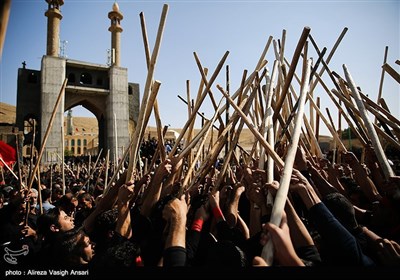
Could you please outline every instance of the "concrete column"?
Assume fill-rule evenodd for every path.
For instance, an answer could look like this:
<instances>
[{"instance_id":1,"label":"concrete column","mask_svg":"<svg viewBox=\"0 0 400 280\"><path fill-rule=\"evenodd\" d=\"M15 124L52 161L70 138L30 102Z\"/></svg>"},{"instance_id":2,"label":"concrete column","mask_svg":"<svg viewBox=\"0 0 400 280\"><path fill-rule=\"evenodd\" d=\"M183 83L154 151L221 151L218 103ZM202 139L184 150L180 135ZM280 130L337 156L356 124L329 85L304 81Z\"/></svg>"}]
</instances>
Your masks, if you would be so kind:
<instances>
[{"instance_id":1,"label":"concrete column","mask_svg":"<svg viewBox=\"0 0 400 280\"><path fill-rule=\"evenodd\" d=\"M110 79L110 93L107 99L106 104L107 111L106 114L106 140L107 138L106 149L111 149L110 150L110 158L114 159L116 147L116 143L118 143L118 157L122 156L121 151L122 147L127 147L130 141L129 130L129 108L128 85L127 76L128 78L127 68L112 66L109 73ZM115 142L115 132L117 131L118 140ZM113 119L115 115L116 121ZM103 151L107 154L107 150ZM117 126L115 130L115 125Z\"/></svg>"},{"instance_id":2,"label":"concrete column","mask_svg":"<svg viewBox=\"0 0 400 280\"><path fill-rule=\"evenodd\" d=\"M40 117L41 145L42 145L45 134L60 91L66 75L66 60L61 58L49 56L43 56L42 60L41 91L41 119ZM62 149L61 137L62 115L64 112L64 97L62 99L58 109L49 135L47 141L42 159L42 163L57 162L57 157L53 152L57 152L61 157Z\"/></svg>"}]
</instances>

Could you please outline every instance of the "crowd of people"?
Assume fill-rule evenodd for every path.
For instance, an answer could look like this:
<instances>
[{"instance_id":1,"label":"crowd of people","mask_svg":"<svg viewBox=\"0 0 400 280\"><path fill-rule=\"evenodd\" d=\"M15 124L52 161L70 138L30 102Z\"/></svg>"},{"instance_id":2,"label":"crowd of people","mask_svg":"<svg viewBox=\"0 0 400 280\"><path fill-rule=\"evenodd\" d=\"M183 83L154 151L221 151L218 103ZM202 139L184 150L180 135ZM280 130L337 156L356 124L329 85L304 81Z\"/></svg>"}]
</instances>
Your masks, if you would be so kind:
<instances>
[{"instance_id":1,"label":"crowd of people","mask_svg":"<svg viewBox=\"0 0 400 280\"><path fill-rule=\"evenodd\" d=\"M153 153L146 152L146 162L155 165L135 168L132 174L127 174L127 161L119 171L111 164L105 168L105 159L94 162L84 158L70 158L64 166L65 180L61 177L61 168L58 164L42 167L39 178L29 187L26 182L29 177L29 164L23 164L20 181L4 168L0 190L0 237L1 251L6 252L0 266L9 270L17 265L29 268L63 268L87 270L92 274L127 272L132 274L162 267L183 267L189 271L204 268L235 269L250 269L258 271L263 267L316 269L341 267L356 268L379 268L392 269L400 266L400 174L386 179L372 147L366 147L363 162L352 151L341 152L336 164L325 158L319 158L298 147L284 211L279 226L270 222L274 198L279 188L282 170L275 166L273 180L268 180L266 170L259 168L259 159L239 157L231 162L224 175L221 171L221 163L212 164L203 177L191 176L192 182L183 186L187 162L176 155L168 155L168 159L152 161L157 145L153 143ZM268 242L272 242L272 254L267 259L265 251ZM108 183L114 172L118 172L115 182Z\"/></svg>"}]
</instances>

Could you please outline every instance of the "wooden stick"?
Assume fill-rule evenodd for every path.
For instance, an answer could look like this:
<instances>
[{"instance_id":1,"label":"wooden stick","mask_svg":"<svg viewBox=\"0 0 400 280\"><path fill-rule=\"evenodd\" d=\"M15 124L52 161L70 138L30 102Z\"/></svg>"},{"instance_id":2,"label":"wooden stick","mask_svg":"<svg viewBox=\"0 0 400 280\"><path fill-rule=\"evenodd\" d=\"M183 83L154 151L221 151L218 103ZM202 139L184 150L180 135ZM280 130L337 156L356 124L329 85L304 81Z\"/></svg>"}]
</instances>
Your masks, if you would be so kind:
<instances>
[{"instance_id":1,"label":"wooden stick","mask_svg":"<svg viewBox=\"0 0 400 280\"><path fill-rule=\"evenodd\" d=\"M229 71L229 65L227 65L226 68L226 91L229 96L230 93L230 88ZM231 135L229 131L228 133L228 140L225 146L225 155L227 155L231 145L230 140L231 142ZM227 125L229 121L229 102L226 102L225 120L225 125Z\"/></svg>"},{"instance_id":2,"label":"wooden stick","mask_svg":"<svg viewBox=\"0 0 400 280\"><path fill-rule=\"evenodd\" d=\"M377 104L360 91L359 92L362 98L365 102L365 104L367 104L374 108L382 114L389 120L394 123L398 126L400 126L400 120L395 117L386 109L385 109Z\"/></svg>"},{"instance_id":3,"label":"wooden stick","mask_svg":"<svg viewBox=\"0 0 400 280\"><path fill-rule=\"evenodd\" d=\"M257 130L248 118L243 112L227 94L225 93L223 88L217 85L217 87L221 92L227 99L231 105L244 121L250 130L254 135L260 142L264 147L268 153L269 154L270 154L279 168L282 168L284 163L280 157L274 150Z\"/></svg>"},{"instance_id":4,"label":"wooden stick","mask_svg":"<svg viewBox=\"0 0 400 280\"><path fill-rule=\"evenodd\" d=\"M236 111L232 116L228 124L220 134L216 142L210 149L205 160L204 160L199 172L194 180L190 184L189 188L196 184L199 180L205 177L214 164L216 160L218 155L223 147L226 141L227 137L227 133L231 128L235 126L235 125L239 119L239 115ZM239 108L243 108L244 114L247 114L248 110L250 109L251 103L254 97L254 94L251 94L248 98L244 97L239 106ZM244 149L240 147L240 145L239 148Z\"/></svg>"},{"instance_id":5,"label":"wooden stick","mask_svg":"<svg viewBox=\"0 0 400 280\"><path fill-rule=\"evenodd\" d=\"M288 148L287 154L285 160L279 188L276 194L271 214L270 222L278 226L280 225L282 217L282 213L284 209L286 202L289 189L289 186L292 174L294 161L298 146L302 124L304 109L305 102L307 97L307 93L309 89L309 81L311 64L311 60L308 58L305 71L303 75L301 91L299 99L299 104L298 113L295 118L295 127L294 131L292 135L292 141ZM265 246L264 245L261 255L266 261L268 263L272 263L271 259L266 258L271 255L267 250L273 247ZM272 243L271 239L268 243Z\"/></svg>"},{"instance_id":6,"label":"wooden stick","mask_svg":"<svg viewBox=\"0 0 400 280\"><path fill-rule=\"evenodd\" d=\"M154 95L158 94L158 89L154 88L156 83L153 83L153 77L160 47L164 28L167 15L168 11L168 5L164 4L161 16L155 44L151 58L147 76L146 81L142 102L139 115L138 122L133 138L134 140L130 152L130 157L127 174L126 181L127 182L131 181L133 177L133 169L136 168L138 150L143 136L144 124L144 119L150 115L145 116L146 113L152 110L147 110L148 105L152 109L154 100L152 104L148 101L150 93Z\"/></svg>"},{"instance_id":7,"label":"wooden stick","mask_svg":"<svg viewBox=\"0 0 400 280\"><path fill-rule=\"evenodd\" d=\"M319 140L319 130L320 118L318 114L317 113L316 120L315 135L316 138L318 142ZM317 104L316 104L319 109L320 107L320 97L317 97ZM336 129L335 130L336 132Z\"/></svg>"},{"instance_id":8,"label":"wooden stick","mask_svg":"<svg viewBox=\"0 0 400 280\"><path fill-rule=\"evenodd\" d=\"M61 161L63 163L63 167L61 167L62 169L66 168L71 174L74 178L75 176L75 174L74 173L65 162L63 162L61 157L60 157L58 153L55 153L56 155Z\"/></svg>"},{"instance_id":9,"label":"wooden stick","mask_svg":"<svg viewBox=\"0 0 400 280\"><path fill-rule=\"evenodd\" d=\"M201 113L197 111L196 113L200 116L201 116L203 122L205 121L209 121L209 119L207 119L204 115L204 113ZM188 102L183 98L179 95L178 94L178 98L186 104L188 104ZM212 123L213 128L217 130L219 130L219 128L213 124ZM239 148L243 149L238 143L237 145ZM204 126L204 122L203 125L201 126ZM221 111L220 113L222 113ZM212 136L211 138L213 138ZM204 150L204 147L203 148Z\"/></svg>"},{"instance_id":10,"label":"wooden stick","mask_svg":"<svg viewBox=\"0 0 400 280\"><path fill-rule=\"evenodd\" d=\"M217 106L215 99L210 87L208 85L207 77L206 77L204 69L198 57L196 52L193 53L197 64L202 78L202 80L205 86L209 88L207 92L208 93L212 104L214 108L214 110L216 110ZM218 119L221 125L222 124L223 126L223 121L221 116L219 116ZM190 100L189 98L188 100Z\"/></svg>"},{"instance_id":11,"label":"wooden stick","mask_svg":"<svg viewBox=\"0 0 400 280\"><path fill-rule=\"evenodd\" d=\"M392 68L389 64L385 63L382 67L389 75L399 83L400 83L400 73L396 72L396 70Z\"/></svg>"},{"instance_id":12,"label":"wooden stick","mask_svg":"<svg viewBox=\"0 0 400 280\"><path fill-rule=\"evenodd\" d=\"M346 113L342 108L342 107L336 100L328 90L327 92L329 96L334 103L337 107L340 112L345 119L353 133L356 135L360 142L364 147L367 145L367 140L369 143L369 139L364 139L364 138L355 127L349 117ZM344 98L344 97L334 89L332 89L332 92L337 96L341 96L343 99L338 99L343 102ZM349 101L346 100L348 102L352 105ZM345 101L346 105L349 105L346 103ZM340 128L339 131L341 131ZM358 109L357 112L358 114Z\"/></svg>"},{"instance_id":13,"label":"wooden stick","mask_svg":"<svg viewBox=\"0 0 400 280\"><path fill-rule=\"evenodd\" d=\"M254 79L256 73L259 71L266 65L267 61L264 59L268 51L268 50L273 38L274 37L270 36L269 37L261 55L253 72L247 78L244 82L242 81L241 85L235 93L231 95L232 100L236 99L237 97L242 95L244 94L243 89L246 89L247 85L251 84ZM226 107L224 105L220 110L221 112L225 111ZM245 70L243 75L243 79L246 77L247 71Z\"/></svg>"},{"instance_id":14,"label":"wooden stick","mask_svg":"<svg viewBox=\"0 0 400 280\"><path fill-rule=\"evenodd\" d=\"M198 142L199 141L202 139L204 134L208 131L210 125L211 127L212 125L213 124L209 121L207 121L207 122L196 135L184 148L179 154L178 156L181 160L182 159L188 154L191 152L192 148L194 148Z\"/></svg>"},{"instance_id":15,"label":"wooden stick","mask_svg":"<svg viewBox=\"0 0 400 280\"><path fill-rule=\"evenodd\" d=\"M188 190L186 187L189 181L190 177L191 179L191 174L193 170L200 155L200 151L204 145L205 142L209 134L212 129L212 125L215 121L218 116L218 110L217 110L216 110L212 119L203 127L207 127L206 131L202 134L203 138L197 150L199 152L197 152L195 157L191 164L189 166L188 170L181 186L181 195L185 189L186 188L186 192ZM223 98L221 98L217 108L219 109L222 103Z\"/></svg>"},{"instance_id":16,"label":"wooden stick","mask_svg":"<svg viewBox=\"0 0 400 280\"><path fill-rule=\"evenodd\" d=\"M33 130L31 146L30 157L30 161L29 170L28 179L31 178L34 166L33 165L33 161L35 149L35 144L34 144L36 140L36 120L34 119L32 119L33 123Z\"/></svg>"},{"instance_id":17,"label":"wooden stick","mask_svg":"<svg viewBox=\"0 0 400 280\"><path fill-rule=\"evenodd\" d=\"M277 117L286 97L287 93L293 77L301 52L309 34L311 29L308 27L304 27L303 31L296 48L293 56L289 71L285 80L285 83L282 90L282 94L276 105L276 109L273 116L273 122L277 122L276 121L278 117Z\"/></svg>"},{"instance_id":18,"label":"wooden stick","mask_svg":"<svg viewBox=\"0 0 400 280\"><path fill-rule=\"evenodd\" d=\"M317 106L312 98L308 94L308 99L314 107L322 120L323 120L326 126L329 130L334 138L336 138L337 141L341 150L343 151L347 151L346 147L343 144L340 140L339 135L338 137L337 131L334 130Z\"/></svg>"},{"instance_id":19,"label":"wooden stick","mask_svg":"<svg viewBox=\"0 0 400 280\"><path fill-rule=\"evenodd\" d=\"M360 114L354 113L352 108L356 108L355 104L351 98L350 92L347 87L344 80L340 78L339 83L339 85L341 89L342 90L338 93L342 93L343 97L350 102L353 106L346 107L347 111L348 111L350 116L353 118L354 122L358 128L361 135L368 141L369 137L367 133L367 131Z\"/></svg>"},{"instance_id":20,"label":"wooden stick","mask_svg":"<svg viewBox=\"0 0 400 280\"><path fill-rule=\"evenodd\" d=\"M393 136L392 132L388 126L390 126L394 132L400 133L400 128L397 124L386 118L376 109L368 104L364 103L367 110L373 114L377 119L380 123L380 124L384 129L387 134L392 137Z\"/></svg>"},{"instance_id":21,"label":"wooden stick","mask_svg":"<svg viewBox=\"0 0 400 280\"><path fill-rule=\"evenodd\" d=\"M100 158L103 149L101 149L99 153L95 162L94 167L90 174L89 174L88 178L82 186L81 190L82 189L87 185L85 184L88 184L90 180L97 168L96 167ZM89 189L89 186L88 187Z\"/></svg>"},{"instance_id":22,"label":"wooden stick","mask_svg":"<svg viewBox=\"0 0 400 280\"><path fill-rule=\"evenodd\" d=\"M335 52L340 43L344 37L349 28L345 27L338 38L329 54L325 62L325 65L329 64L329 63ZM315 42L310 33L309 37L311 41L316 49L318 54L319 54L319 50L316 43ZM319 75L321 78L324 72L324 71L328 68L324 67L320 70ZM311 88L313 91L318 83L317 81L313 81L315 82L311 85Z\"/></svg>"},{"instance_id":23,"label":"wooden stick","mask_svg":"<svg viewBox=\"0 0 400 280\"><path fill-rule=\"evenodd\" d=\"M381 113L383 113L387 118L386 120L385 118L385 123L389 125L393 128L394 131L400 132L399 124L399 120L394 117L386 110L380 106L378 105L370 99L359 90L358 91L359 93L364 102L364 104L369 111L373 114L379 118L383 117ZM351 109L347 111L351 112L352 109L358 116L360 116L360 112L359 111L354 104L350 102L350 100L346 98L341 94L333 90L331 91L346 104L346 108ZM345 84L343 87L348 85L347 81L341 80ZM366 141L370 138L366 136L366 132L364 132L365 137ZM337 73L333 73L337 76L341 79L340 76L339 77ZM347 88L343 88L345 89L343 90L347 92ZM355 118L355 116L353 116L353 121ZM353 94L350 95L353 96Z\"/></svg>"},{"instance_id":24,"label":"wooden stick","mask_svg":"<svg viewBox=\"0 0 400 280\"><path fill-rule=\"evenodd\" d=\"M5 167L6 165L6 167L11 174L18 180L20 179L18 177L13 171L6 163L3 159L4 158L0 157L0 161L2 162ZM25 188L27 187L21 182L22 186Z\"/></svg>"},{"instance_id":25,"label":"wooden stick","mask_svg":"<svg viewBox=\"0 0 400 280\"><path fill-rule=\"evenodd\" d=\"M385 70L382 68L380 81L378 95L377 99L377 103L378 105L380 104L380 100L382 96L383 85L384 79ZM387 63L388 50L388 46L386 46L385 49L384 56L383 65ZM377 119L375 119L375 124L377 124Z\"/></svg>"},{"instance_id":26,"label":"wooden stick","mask_svg":"<svg viewBox=\"0 0 400 280\"><path fill-rule=\"evenodd\" d=\"M165 144L164 139L163 129L162 127L161 118L159 112L157 98L154 102L153 106L155 117L157 127L158 143L158 149L160 153L161 161L162 162L164 162L166 158ZM152 168L152 166L149 167Z\"/></svg>"},{"instance_id":27,"label":"wooden stick","mask_svg":"<svg viewBox=\"0 0 400 280\"><path fill-rule=\"evenodd\" d=\"M227 154L225 155L224 162L216 182L215 183L216 188L219 190L225 177L225 175L230 165L230 162L232 154L240 138L240 135L242 131L244 125L244 121L242 119L237 129L233 130L234 126L235 128L235 123L232 123L232 131L234 136L229 150ZM246 103L242 102L245 100L238 100L239 104L243 104L244 104L243 110L246 115L250 109L252 102L256 95L256 91L254 89L253 91L246 102ZM239 109L241 106L239 105Z\"/></svg>"},{"instance_id":28,"label":"wooden stick","mask_svg":"<svg viewBox=\"0 0 400 280\"><path fill-rule=\"evenodd\" d=\"M105 190L108 183L108 175L109 165L110 151L108 148L107 153L105 165L105 177L103 191L103 195ZM99 174L99 178L100 176L102 174ZM96 186L95 187L96 189Z\"/></svg>"},{"instance_id":29,"label":"wooden stick","mask_svg":"<svg viewBox=\"0 0 400 280\"><path fill-rule=\"evenodd\" d=\"M207 119L204 115L197 111L196 113L203 119L201 120L209 121L209 119ZM184 98L179 95L176 96L187 105L188 105L188 103ZM218 126L217 128L214 124L213 126L214 128L218 130Z\"/></svg>"},{"instance_id":30,"label":"wooden stick","mask_svg":"<svg viewBox=\"0 0 400 280\"><path fill-rule=\"evenodd\" d=\"M280 63L280 61L276 60L274 62L271 78L267 84L266 103L266 108L265 117L266 115L267 140L271 147L274 147L275 139L274 126L272 121L273 111L272 105L273 93L273 88L276 77ZM271 183L274 179L274 163L272 157L268 154L267 161L267 171L266 169L267 177L267 183ZM266 205L272 207L273 203L273 197L270 191L268 190L267 194ZM265 151L262 145L261 154L262 152L262 157L264 161L265 156ZM264 170L264 166L263 167Z\"/></svg>"},{"instance_id":31,"label":"wooden stick","mask_svg":"<svg viewBox=\"0 0 400 280\"><path fill-rule=\"evenodd\" d=\"M390 113L390 111L388 107L384 98L381 98L379 103L381 107L389 113ZM400 139L400 132L397 132L395 129L394 132L398 139Z\"/></svg>"},{"instance_id":32,"label":"wooden stick","mask_svg":"<svg viewBox=\"0 0 400 280\"><path fill-rule=\"evenodd\" d=\"M280 62L275 59L272 72L271 77L267 83L266 90L266 101L265 112L264 114L265 118L263 119L262 128L266 127L267 128L264 132L264 138L268 137L267 138L269 144L273 147L275 139L274 134L274 130L272 121L273 111L272 107L273 91L274 81L276 78L277 73ZM263 146L261 146L259 168L263 170L265 167L265 151ZM273 166L273 161L269 156L267 159L267 178L273 178L273 168L270 171L271 165Z\"/></svg>"},{"instance_id":33,"label":"wooden stick","mask_svg":"<svg viewBox=\"0 0 400 280\"><path fill-rule=\"evenodd\" d=\"M42 195L41 197L41 176L39 168L37 172L38 173L37 176L38 192L39 209L39 213L42 214L43 214Z\"/></svg>"},{"instance_id":34,"label":"wooden stick","mask_svg":"<svg viewBox=\"0 0 400 280\"><path fill-rule=\"evenodd\" d=\"M161 146L161 144L159 141L158 146L158 147L154 154L151 162L149 166L149 171L150 169L151 171L155 164L157 159L158 159L161 149L164 149L165 152L165 146ZM165 125L162 132L162 139L164 139L169 126ZM166 157L166 155L164 159L165 161Z\"/></svg>"},{"instance_id":35,"label":"wooden stick","mask_svg":"<svg viewBox=\"0 0 400 280\"><path fill-rule=\"evenodd\" d=\"M387 181L388 179L394 175L394 173L388 162L378 138L375 130L367 114L364 104L353 80L345 64L343 67L347 81L353 94L353 99L354 97L362 117L369 133L373 146L381 167Z\"/></svg>"},{"instance_id":36,"label":"wooden stick","mask_svg":"<svg viewBox=\"0 0 400 280\"><path fill-rule=\"evenodd\" d=\"M179 144L196 114L198 111L202 103L212 84L215 80L224 63L226 59L229 54L228 50L222 58L219 63L210 80L207 84L200 98L198 103L196 103L195 108L194 107L190 117L187 121L182 129L180 134L170 154L170 155L174 155L177 149Z\"/></svg>"},{"instance_id":37,"label":"wooden stick","mask_svg":"<svg viewBox=\"0 0 400 280\"><path fill-rule=\"evenodd\" d=\"M393 136L386 132L381 130L377 125L373 123L373 125L377 133L378 133L389 142L398 150L400 151L400 144L397 139L396 140Z\"/></svg>"},{"instance_id":38,"label":"wooden stick","mask_svg":"<svg viewBox=\"0 0 400 280\"><path fill-rule=\"evenodd\" d=\"M21 152L19 147L20 145L19 134L17 133L15 134L16 140L16 146L17 164L18 182L18 187L20 191L22 188L22 184L21 167L20 156Z\"/></svg>"},{"instance_id":39,"label":"wooden stick","mask_svg":"<svg viewBox=\"0 0 400 280\"><path fill-rule=\"evenodd\" d=\"M317 140L316 135L313 128L311 126L310 122L305 114L303 114L304 123L310 137L310 141L309 142L310 146L314 151L318 157L322 158L322 152ZM297 96L296 91L292 88L291 92L297 100L295 106L294 106L290 115L285 125L281 127L285 127L284 128L281 132L280 136L277 138L280 139L275 142L279 143L284 135L288 136L289 135L288 130L290 123L296 112L298 105L299 100ZM316 105L310 104L311 106L315 106ZM296 73L295 75L294 73L295 77L297 77ZM319 114L316 115L319 117ZM301 82L300 80L300 84L301 86ZM287 138L290 139L290 137Z\"/></svg>"},{"instance_id":40,"label":"wooden stick","mask_svg":"<svg viewBox=\"0 0 400 280\"><path fill-rule=\"evenodd\" d=\"M46 143L52 127L58 108L59 104L60 104L65 92L65 88L68 80L66 77L62 86L59 94L54 107L50 120L45 133L38 157L37 156L37 161L34 168L31 176L29 179L28 188L28 192L32 186L34 180L34 176L38 169L39 168L41 159L43 155Z\"/></svg>"},{"instance_id":41,"label":"wooden stick","mask_svg":"<svg viewBox=\"0 0 400 280\"><path fill-rule=\"evenodd\" d=\"M332 127L335 131L336 130L335 125L333 121L332 117L330 113L329 108L326 108L326 111Z\"/></svg>"},{"instance_id":42,"label":"wooden stick","mask_svg":"<svg viewBox=\"0 0 400 280\"><path fill-rule=\"evenodd\" d=\"M192 100L192 103L188 102L188 107L187 105L188 113L188 118L190 117L192 109L194 108L193 100L191 99L190 90L190 82L188 79L186 82L186 87L187 99L188 101ZM191 140L193 136L194 124L195 124L196 114L192 121L191 125L190 125L186 136L185 145L187 145ZM187 158L187 165L190 166L193 158L193 154L191 150Z\"/></svg>"},{"instance_id":43,"label":"wooden stick","mask_svg":"<svg viewBox=\"0 0 400 280\"><path fill-rule=\"evenodd\" d=\"M6 34L9 18L11 7L11 0L3 0L5 1L1 1L0 8L0 55L0 62L2 57L2 52L4 44Z\"/></svg>"}]
</instances>

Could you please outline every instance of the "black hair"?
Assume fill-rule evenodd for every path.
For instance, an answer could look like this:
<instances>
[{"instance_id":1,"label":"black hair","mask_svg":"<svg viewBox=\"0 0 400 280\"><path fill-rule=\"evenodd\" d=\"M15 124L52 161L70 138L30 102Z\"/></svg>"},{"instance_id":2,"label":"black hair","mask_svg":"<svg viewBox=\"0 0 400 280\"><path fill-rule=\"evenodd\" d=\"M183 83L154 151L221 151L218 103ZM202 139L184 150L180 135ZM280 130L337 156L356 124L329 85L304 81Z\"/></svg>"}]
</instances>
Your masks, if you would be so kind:
<instances>
[{"instance_id":1,"label":"black hair","mask_svg":"<svg viewBox=\"0 0 400 280\"><path fill-rule=\"evenodd\" d=\"M208 253L206 264L207 266L228 267L248 267L248 262L245 253L237 246L231 241L227 240L220 240L210 247Z\"/></svg>"},{"instance_id":2,"label":"black hair","mask_svg":"<svg viewBox=\"0 0 400 280\"><path fill-rule=\"evenodd\" d=\"M84 237L88 235L80 228L76 228L69 230L58 236L58 239L56 245L56 251L58 252L57 257L61 264L68 266L75 265L77 264L75 258L80 256L82 250L86 245L84 241Z\"/></svg>"},{"instance_id":3,"label":"black hair","mask_svg":"<svg viewBox=\"0 0 400 280\"><path fill-rule=\"evenodd\" d=\"M343 226L351 232L355 229L359 227L355 215L355 211L352 203L345 196L338 192L330 193L323 198L322 201Z\"/></svg>"},{"instance_id":4,"label":"black hair","mask_svg":"<svg viewBox=\"0 0 400 280\"><path fill-rule=\"evenodd\" d=\"M49 237L53 236L53 231L50 229L51 225L55 225L56 227L60 227L59 219L60 213L61 215L60 210L58 207L53 207L55 208L50 209L45 213L39 216L37 220L37 232L42 235L46 238L51 238Z\"/></svg>"},{"instance_id":5,"label":"black hair","mask_svg":"<svg viewBox=\"0 0 400 280\"><path fill-rule=\"evenodd\" d=\"M140 248L137 244L127 240L118 243L115 246L109 247L104 256L105 262L106 267L111 268L127 268L136 266L136 259L140 254Z\"/></svg>"},{"instance_id":6,"label":"black hair","mask_svg":"<svg viewBox=\"0 0 400 280\"><path fill-rule=\"evenodd\" d=\"M102 212L97 218L96 216L95 222L94 229L91 236L95 242L99 244L99 245L105 242L106 234L110 231L114 231L117 223L118 215L118 210L115 208Z\"/></svg>"},{"instance_id":7,"label":"black hair","mask_svg":"<svg viewBox=\"0 0 400 280\"><path fill-rule=\"evenodd\" d=\"M52 191L49 189L45 189L41 190L42 201L44 201L50 198L51 196Z\"/></svg>"}]
</instances>

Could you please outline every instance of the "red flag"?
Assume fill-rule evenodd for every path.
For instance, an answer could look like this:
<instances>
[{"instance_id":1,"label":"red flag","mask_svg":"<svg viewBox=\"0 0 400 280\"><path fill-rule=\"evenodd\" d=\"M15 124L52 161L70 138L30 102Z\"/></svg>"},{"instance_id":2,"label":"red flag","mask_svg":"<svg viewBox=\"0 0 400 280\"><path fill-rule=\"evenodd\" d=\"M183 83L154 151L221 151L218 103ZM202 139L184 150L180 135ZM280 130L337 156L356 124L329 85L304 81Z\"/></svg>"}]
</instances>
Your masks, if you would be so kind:
<instances>
[{"instance_id":1,"label":"red flag","mask_svg":"<svg viewBox=\"0 0 400 280\"><path fill-rule=\"evenodd\" d=\"M76 128L77 133L78 132L78 128Z\"/></svg>"},{"instance_id":2,"label":"red flag","mask_svg":"<svg viewBox=\"0 0 400 280\"><path fill-rule=\"evenodd\" d=\"M10 166L15 162L16 162L16 150L11 146L4 142L0 140L0 156L7 165ZM3 166L3 164L4 163L0 162L0 166Z\"/></svg>"}]
</instances>

